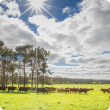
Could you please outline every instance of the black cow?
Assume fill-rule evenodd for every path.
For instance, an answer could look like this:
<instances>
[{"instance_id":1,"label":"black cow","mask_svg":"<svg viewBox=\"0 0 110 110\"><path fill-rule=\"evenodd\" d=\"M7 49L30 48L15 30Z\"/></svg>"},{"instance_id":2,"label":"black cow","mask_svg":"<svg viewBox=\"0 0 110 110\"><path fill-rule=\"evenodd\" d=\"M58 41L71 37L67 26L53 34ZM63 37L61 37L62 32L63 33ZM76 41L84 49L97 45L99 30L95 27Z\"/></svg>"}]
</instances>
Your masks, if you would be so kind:
<instances>
[{"instance_id":1,"label":"black cow","mask_svg":"<svg viewBox=\"0 0 110 110\"><path fill-rule=\"evenodd\" d=\"M20 87L19 89L20 93L22 90L22 94L24 90L26 94L26 91L30 90L30 87Z\"/></svg>"},{"instance_id":2,"label":"black cow","mask_svg":"<svg viewBox=\"0 0 110 110\"><path fill-rule=\"evenodd\" d=\"M44 87L40 87L36 88L36 93L43 92L43 93L47 92L48 94L48 89L47 89Z\"/></svg>"},{"instance_id":3,"label":"black cow","mask_svg":"<svg viewBox=\"0 0 110 110\"><path fill-rule=\"evenodd\" d=\"M13 91L13 90L17 89L17 87L8 87L8 93L10 89L11 91L12 89L12 93Z\"/></svg>"},{"instance_id":4,"label":"black cow","mask_svg":"<svg viewBox=\"0 0 110 110\"><path fill-rule=\"evenodd\" d=\"M6 90L6 87L5 86L0 86L0 90L4 90L2 91Z\"/></svg>"}]
</instances>

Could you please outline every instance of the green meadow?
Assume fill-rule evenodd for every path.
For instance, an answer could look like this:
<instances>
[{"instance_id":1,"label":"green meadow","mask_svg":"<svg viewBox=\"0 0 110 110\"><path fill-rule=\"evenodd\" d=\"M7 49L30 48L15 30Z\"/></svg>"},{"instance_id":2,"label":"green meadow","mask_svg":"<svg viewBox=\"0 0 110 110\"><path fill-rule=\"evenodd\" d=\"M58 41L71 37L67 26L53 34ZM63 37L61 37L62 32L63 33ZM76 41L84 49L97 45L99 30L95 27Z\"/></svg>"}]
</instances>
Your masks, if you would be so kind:
<instances>
[{"instance_id":1,"label":"green meadow","mask_svg":"<svg viewBox=\"0 0 110 110\"><path fill-rule=\"evenodd\" d=\"M83 93L79 94L80 93L61 93L53 92L46 94L48 93L42 93L36 94L35 91L31 91L31 90L25 93L25 92L18 93L18 89L13 92L11 90L8 94L8 90L5 90L4 92L0 90L0 107L4 110L107 110L110 106L110 100L109 98L110 94L106 93L105 94L101 91L99 90L102 88L110 88L110 84L74 84L57 84L53 85L48 85L51 87L76 87L80 88L85 87L89 88L88 87L94 88L94 91L88 91L87 95ZM47 87L47 85L44 86ZM13 85L16 86L18 85ZM41 86L40 84L39 86Z\"/></svg>"}]
</instances>

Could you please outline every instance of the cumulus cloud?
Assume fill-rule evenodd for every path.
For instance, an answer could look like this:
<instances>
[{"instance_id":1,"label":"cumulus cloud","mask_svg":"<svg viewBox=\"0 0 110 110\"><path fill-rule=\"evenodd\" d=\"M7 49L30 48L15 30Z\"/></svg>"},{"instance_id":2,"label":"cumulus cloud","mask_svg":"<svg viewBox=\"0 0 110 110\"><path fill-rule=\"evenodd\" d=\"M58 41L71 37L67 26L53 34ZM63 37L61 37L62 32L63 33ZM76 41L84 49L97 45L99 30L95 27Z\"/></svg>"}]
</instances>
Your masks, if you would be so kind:
<instances>
[{"instance_id":1,"label":"cumulus cloud","mask_svg":"<svg viewBox=\"0 0 110 110\"><path fill-rule=\"evenodd\" d=\"M10 15L14 17L18 17L22 14L20 12L18 3L17 3L14 1L9 1L11 2L4 1L2 4L7 6L8 8L6 12L7 15L9 16Z\"/></svg>"},{"instance_id":2,"label":"cumulus cloud","mask_svg":"<svg viewBox=\"0 0 110 110\"><path fill-rule=\"evenodd\" d=\"M2 7L0 7L0 14L3 14L4 12Z\"/></svg>"},{"instance_id":3,"label":"cumulus cloud","mask_svg":"<svg viewBox=\"0 0 110 110\"><path fill-rule=\"evenodd\" d=\"M1 40L3 40L5 44L5 45L9 47L14 49L15 47L19 45L30 44L36 46L36 40L35 36L37 36L33 34L23 21L18 19L19 18L14 19L16 18L11 18L9 19L6 15L2 15L0 18L0 28L1 26L0 31L1 29L0 34L1 37L2 35Z\"/></svg>"},{"instance_id":4,"label":"cumulus cloud","mask_svg":"<svg viewBox=\"0 0 110 110\"><path fill-rule=\"evenodd\" d=\"M74 11L74 9L71 9L71 8L67 6L66 8L63 8L63 13L70 13Z\"/></svg>"}]
</instances>

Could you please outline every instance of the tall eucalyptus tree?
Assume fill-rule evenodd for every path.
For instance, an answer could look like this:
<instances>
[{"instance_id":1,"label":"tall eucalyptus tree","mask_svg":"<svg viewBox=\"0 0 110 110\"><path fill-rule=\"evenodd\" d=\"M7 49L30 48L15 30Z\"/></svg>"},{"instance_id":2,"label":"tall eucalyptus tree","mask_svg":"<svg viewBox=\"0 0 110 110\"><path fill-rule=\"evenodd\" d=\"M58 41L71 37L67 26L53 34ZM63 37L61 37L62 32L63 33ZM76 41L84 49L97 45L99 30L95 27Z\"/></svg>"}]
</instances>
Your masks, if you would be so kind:
<instances>
[{"instance_id":1,"label":"tall eucalyptus tree","mask_svg":"<svg viewBox=\"0 0 110 110\"><path fill-rule=\"evenodd\" d=\"M40 48L39 51L39 61L38 61L40 66L39 69L39 70L43 77L42 78L42 88L44 85L44 74L48 73L47 72L48 65L47 64L47 58L50 54L50 52L45 50L44 48Z\"/></svg>"},{"instance_id":2,"label":"tall eucalyptus tree","mask_svg":"<svg viewBox=\"0 0 110 110\"><path fill-rule=\"evenodd\" d=\"M2 63L2 70L3 68L2 77L3 75L2 80L2 84L0 85L5 86L5 81L6 83L5 78L5 76L6 66L10 64L11 63L11 59L12 55L11 57L12 51L12 49L10 49L5 46L6 47L2 47L0 54L0 59Z\"/></svg>"},{"instance_id":3,"label":"tall eucalyptus tree","mask_svg":"<svg viewBox=\"0 0 110 110\"><path fill-rule=\"evenodd\" d=\"M33 50L31 50L28 55L29 59L28 60L28 66L31 66L31 70L32 74L31 72L32 77L31 82L32 88L33 86L34 74L34 72L36 68L36 59L35 61L36 57L36 52Z\"/></svg>"},{"instance_id":4,"label":"tall eucalyptus tree","mask_svg":"<svg viewBox=\"0 0 110 110\"><path fill-rule=\"evenodd\" d=\"M22 59L24 66L24 88L25 86L26 81L25 78L26 75L25 70L26 62L28 58L28 54L30 51L31 49L32 51L33 45L30 45L26 44L28 45L18 46L17 46L15 50L16 50L17 53L22 54L23 60Z\"/></svg>"}]
</instances>

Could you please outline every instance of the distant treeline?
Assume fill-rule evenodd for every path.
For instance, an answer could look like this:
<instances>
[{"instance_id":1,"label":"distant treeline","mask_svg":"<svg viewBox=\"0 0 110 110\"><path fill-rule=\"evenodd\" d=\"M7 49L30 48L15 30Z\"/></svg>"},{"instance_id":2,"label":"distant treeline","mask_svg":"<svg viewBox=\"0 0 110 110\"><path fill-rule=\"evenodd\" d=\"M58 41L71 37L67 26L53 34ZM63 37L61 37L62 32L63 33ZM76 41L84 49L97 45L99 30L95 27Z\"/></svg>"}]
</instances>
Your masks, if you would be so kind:
<instances>
[{"instance_id":1,"label":"distant treeline","mask_svg":"<svg viewBox=\"0 0 110 110\"><path fill-rule=\"evenodd\" d=\"M103 80L89 79L77 79L67 78L63 78L58 76L56 77L52 77L52 83L55 84L110 84L110 80Z\"/></svg>"}]
</instances>

